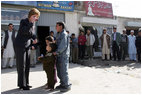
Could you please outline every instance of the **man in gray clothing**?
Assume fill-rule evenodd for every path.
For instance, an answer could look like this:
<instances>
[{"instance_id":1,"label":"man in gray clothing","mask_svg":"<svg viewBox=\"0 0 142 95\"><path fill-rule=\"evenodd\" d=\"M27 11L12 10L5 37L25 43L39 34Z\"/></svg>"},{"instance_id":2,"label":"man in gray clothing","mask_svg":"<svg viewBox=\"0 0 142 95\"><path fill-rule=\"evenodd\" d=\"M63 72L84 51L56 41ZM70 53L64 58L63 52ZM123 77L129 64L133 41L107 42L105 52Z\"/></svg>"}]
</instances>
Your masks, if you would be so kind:
<instances>
[{"instance_id":1,"label":"man in gray clothing","mask_svg":"<svg viewBox=\"0 0 142 95\"><path fill-rule=\"evenodd\" d=\"M76 38L74 33L73 32L71 40L72 46L72 62L74 63L78 63L78 39Z\"/></svg>"},{"instance_id":2,"label":"man in gray clothing","mask_svg":"<svg viewBox=\"0 0 142 95\"><path fill-rule=\"evenodd\" d=\"M124 61L128 50L128 38L126 33L126 29L123 29L123 34L121 34L121 40L122 38L120 45L120 51L122 60Z\"/></svg>"},{"instance_id":3,"label":"man in gray clothing","mask_svg":"<svg viewBox=\"0 0 142 95\"><path fill-rule=\"evenodd\" d=\"M57 55L57 64L56 62L57 72L58 77L60 80L60 85L55 88L58 89L62 92L65 92L71 89L71 84L69 82L69 78L68 73L69 63L70 49L69 36L65 29L64 30L65 26L63 22L57 22L56 25L56 29L58 33L57 34L56 40L57 48L56 52L54 52L54 55Z\"/></svg>"}]
</instances>

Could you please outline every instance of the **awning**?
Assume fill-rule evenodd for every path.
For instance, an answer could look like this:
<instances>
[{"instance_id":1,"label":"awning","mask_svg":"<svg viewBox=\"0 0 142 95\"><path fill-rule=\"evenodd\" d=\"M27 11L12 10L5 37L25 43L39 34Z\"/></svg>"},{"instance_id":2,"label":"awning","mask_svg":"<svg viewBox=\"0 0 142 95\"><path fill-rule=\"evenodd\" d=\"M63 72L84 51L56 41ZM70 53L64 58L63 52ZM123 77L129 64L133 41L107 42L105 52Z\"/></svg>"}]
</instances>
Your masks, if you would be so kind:
<instances>
[{"instance_id":1,"label":"awning","mask_svg":"<svg viewBox=\"0 0 142 95\"><path fill-rule=\"evenodd\" d=\"M1 20L1 24L4 25L9 25L7 24L12 23L14 25L20 25L20 20Z\"/></svg>"},{"instance_id":2,"label":"awning","mask_svg":"<svg viewBox=\"0 0 142 95\"><path fill-rule=\"evenodd\" d=\"M125 27L141 27L141 22L126 22L125 25Z\"/></svg>"},{"instance_id":3,"label":"awning","mask_svg":"<svg viewBox=\"0 0 142 95\"><path fill-rule=\"evenodd\" d=\"M98 24L111 25L117 25L117 20L106 18L102 18L88 17L82 17L81 22L81 23L85 23Z\"/></svg>"}]
</instances>

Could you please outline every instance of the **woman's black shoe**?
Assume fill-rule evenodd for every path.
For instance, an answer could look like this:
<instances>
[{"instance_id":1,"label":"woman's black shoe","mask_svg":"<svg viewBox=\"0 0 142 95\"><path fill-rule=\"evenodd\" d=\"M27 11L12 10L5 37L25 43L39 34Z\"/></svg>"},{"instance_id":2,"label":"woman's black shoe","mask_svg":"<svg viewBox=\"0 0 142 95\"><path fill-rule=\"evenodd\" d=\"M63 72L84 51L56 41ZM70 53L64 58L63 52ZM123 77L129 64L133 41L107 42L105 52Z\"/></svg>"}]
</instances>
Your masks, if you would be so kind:
<instances>
[{"instance_id":1,"label":"woman's black shoe","mask_svg":"<svg viewBox=\"0 0 142 95\"><path fill-rule=\"evenodd\" d=\"M23 89L23 87L19 87L19 89Z\"/></svg>"},{"instance_id":2,"label":"woman's black shoe","mask_svg":"<svg viewBox=\"0 0 142 95\"><path fill-rule=\"evenodd\" d=\"M33 87L29 85L27 87L31 88Z\"/></svg>"},{"instance_id":3,"label":"woman's black shoe","mask_svg":"<svg viewBox=\"0 0 142 95\"><path fill-rule=\"evenodd\" d=\"M26 86L28 87L23 86L25 87L19 87L19 89L28 90L30 90L30 87Z\"/></svg>"},{"instance_id":4,"label":"woman's black shoe","mask_svg":"<svg viewBox=\"0 0 142 95\"><path fill-rule=\"evenodd\" d=\"M30 88L28 87L23 87L23 90L30 90Z\"/></svg>"}]
</instances>

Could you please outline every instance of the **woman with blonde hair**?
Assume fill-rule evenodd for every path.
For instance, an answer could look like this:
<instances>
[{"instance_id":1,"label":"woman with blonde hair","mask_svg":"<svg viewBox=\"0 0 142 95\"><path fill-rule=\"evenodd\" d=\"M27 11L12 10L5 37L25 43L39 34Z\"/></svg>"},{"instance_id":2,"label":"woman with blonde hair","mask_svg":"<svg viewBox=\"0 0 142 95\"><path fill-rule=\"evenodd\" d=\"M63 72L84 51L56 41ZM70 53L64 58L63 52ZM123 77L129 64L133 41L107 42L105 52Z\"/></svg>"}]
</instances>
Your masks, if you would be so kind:
<instances>
[{"instance_id":1,"label":"woman with blonde hair","mask_svg":"<svg viewBox=\"0 0 142 95\"><path fill-rule=\"evenodd\" d=\"M20 22L20 24L17 36L14 43L16 56L17 74L18 72L18 85L19 89L28 90L30 90L31 86L29 86L29 77L30 61L30 48L35 48L31 45L33 44L36 44L37 42L36 36L33 33L33 24L37 21L38 21L40 14L39 10L35 9L37 8L33 8L29 11L28 18L24 19L23 18ZM33 40L32 42L34 43L31 43L31 38Z\"/></svg>"}]
</instances>

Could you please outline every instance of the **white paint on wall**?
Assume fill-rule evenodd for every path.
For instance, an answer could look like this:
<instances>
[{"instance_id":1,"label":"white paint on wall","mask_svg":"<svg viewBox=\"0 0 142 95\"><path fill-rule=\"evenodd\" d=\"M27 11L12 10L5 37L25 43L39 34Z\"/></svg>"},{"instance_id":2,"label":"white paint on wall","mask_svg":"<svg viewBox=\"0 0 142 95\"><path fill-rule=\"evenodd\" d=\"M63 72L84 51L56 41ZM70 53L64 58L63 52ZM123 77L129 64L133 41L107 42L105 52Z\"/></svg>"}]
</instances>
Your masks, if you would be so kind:
<instances>
[{"instance_id":1,"label":"white paint on wall","mask_svg":"<svg viewBox=\"0 0 142 95\"><path fill-rule=\"evenodd\" d=\"M66 29L70 32L70 36L72 33L75 33L76 37L78 37L79 31L79 27L78 29L79 25L78 22L77 13L76 12L72 13L74 12L67 12L65 13L65 17Z\"/></svg>"},{"instance_id":2,"label":"white paint on wall","mask_svg":"<svg viewBox=\"0 0 142 95\"><path fill-rule=\"evenodd\" d=\"M95 23L100 24L113 25L117 25L117 20L105 18L101 18L89 17L83 17L81 20L81 22L86 23Z\"/></svg>"}]
</instances>

